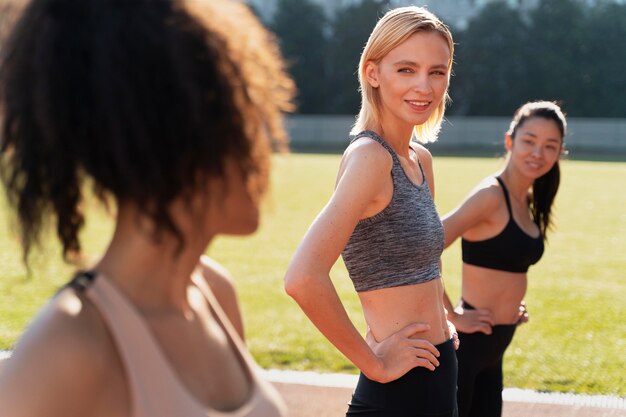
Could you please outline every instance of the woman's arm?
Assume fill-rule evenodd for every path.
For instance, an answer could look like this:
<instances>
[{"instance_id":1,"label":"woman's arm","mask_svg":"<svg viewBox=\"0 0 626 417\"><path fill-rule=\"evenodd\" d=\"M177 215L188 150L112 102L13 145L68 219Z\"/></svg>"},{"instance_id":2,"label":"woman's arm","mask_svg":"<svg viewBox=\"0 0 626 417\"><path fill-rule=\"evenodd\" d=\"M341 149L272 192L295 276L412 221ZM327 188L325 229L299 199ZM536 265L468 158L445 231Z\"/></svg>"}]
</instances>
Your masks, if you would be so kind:
<instances>
[{"instance_id":1,"label":"woman's arm","mask_svg":"<svg viewBox=\"0 0 626 417\"><path fill-rule=\"evenodd\" d=\"M495 186L489 185L483 185L483 182L467 196L461 204L450 212L443 216L442 221L444 226L445 242L445 247L450 246L455 240L474 228L478 227L483 223L489 221L490 217L499 207L502 202L500 189Z\"/></svg>"},{"instance_id":2,"label":"woman's arm","mask_svg":"<svg viewBox=\"0 0 626 417\"><path fill-rule=\"evenodd\" d=\"M330 279L329 273L348 241L353 230L367 208L388 183L392 164L390 154L374 141L359 141L348 148L344 157L340 176L334 194L310 227L291 261L285 277L285 288L288 294L293 297L309 318L324 335L330 341L369 378L382 382L396 379L417 365L434 369L436 349L427 341L411 338L415 333L426 330L426 325L412 325L391 336L375 354L351 322Z\"/></svg>"},{"instance_id":3,"label":"woman's arm","mask_svg":"<svg viewBox=\"0 0 626 417\"><path fill-rule=\"evenodd\" d=\"M490 214L497 210L500 203L497 193L501 191L491 186L480 184L458 207L444 216L442 220L444 227L444 244L446 248L467 231L488 220ZM483 309L466 310L461 305L454 307L447 293L444 288L443 302L448 314L448 319L454 324L458 331L466 333L482 332L489 335L492 331L493 321L490 311Z\"/></svg>"},{"instance_id":4,"label":"woman's arm","mask_svg":"<svg viewBox=\"0 0 626 417\"><path fill-rule=\"evenodd\" d=\"M444 305L447 311L448 318L454 325L457 331L468 333L482 332L486 334L491 334L494 323L490 311L485 309L464 309L462 305L458 305L457 308L453 307L450 299L444 288Z\"/></svg>"}]
</instances>

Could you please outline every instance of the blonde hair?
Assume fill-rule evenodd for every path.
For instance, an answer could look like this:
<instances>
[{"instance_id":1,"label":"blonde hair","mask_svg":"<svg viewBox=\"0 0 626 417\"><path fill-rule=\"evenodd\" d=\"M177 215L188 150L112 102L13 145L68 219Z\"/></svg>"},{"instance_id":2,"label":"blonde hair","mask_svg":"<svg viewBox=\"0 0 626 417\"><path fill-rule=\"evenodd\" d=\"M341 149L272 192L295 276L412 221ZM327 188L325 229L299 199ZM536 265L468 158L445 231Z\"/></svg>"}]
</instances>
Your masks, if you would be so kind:
<instances>
[{"instance_id":1,"label":"blonde hair","mask_svg":"<svg viewBox=\"0 0 626 417\"><path fill-rule=\"evenodd\" d=\"M454 44L450 30L443 22L425 8L413 6L391 9L378 21L369 38L361 55L358 71L361 95L361 108L350 134L355 135L364 130L370 129L380 121L380 110L381 104L379 91L368 83L365 76L365 67L368 62L378 63L391 51L417 32L433 32L438 33L447 41L450 51L450 58L448 62L448 83L453 60ZM446 105L450 100L447 88L444 98L426 122L420 125L414 126L414 135L419 142L425 143L435 141L440 129L444 114Z\"/></svg>"}]
</instances>

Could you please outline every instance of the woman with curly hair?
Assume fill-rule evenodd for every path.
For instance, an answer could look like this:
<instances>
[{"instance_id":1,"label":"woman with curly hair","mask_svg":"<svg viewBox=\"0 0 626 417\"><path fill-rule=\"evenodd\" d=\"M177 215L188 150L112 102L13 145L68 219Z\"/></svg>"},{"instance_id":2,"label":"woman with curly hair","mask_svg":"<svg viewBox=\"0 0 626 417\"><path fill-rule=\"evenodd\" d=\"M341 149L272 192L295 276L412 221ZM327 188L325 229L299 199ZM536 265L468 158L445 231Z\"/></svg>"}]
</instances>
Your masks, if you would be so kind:
<instances>
[{"instance_id":1,"label":"woman with curly hair","mask_svg":"<svg viewBox=\"0 0 626 417\"><path fill-rule=\"evenodd\" d=\"M45 307L25 332L0 374L0 416L283 416L284 406L273 389L259 377L243 341L243 328L234 287L226 271L203 253L218 234L249 234L257 228L259 202L266 188L272 142L284 147L281 112L290 108L293 86L284 71L275 43L243 4L228 1L126 0L33 0L25 9L5 44L0 69L2 120L2 178L19 221L25 262L45 223L53 222L66 260L80 260L81 243L79 237L86 215L83 211L87 186L92 186L97 200L115 205L116 219L112 239L98 261L83 268Z\"/></svg>"}]
</instances>

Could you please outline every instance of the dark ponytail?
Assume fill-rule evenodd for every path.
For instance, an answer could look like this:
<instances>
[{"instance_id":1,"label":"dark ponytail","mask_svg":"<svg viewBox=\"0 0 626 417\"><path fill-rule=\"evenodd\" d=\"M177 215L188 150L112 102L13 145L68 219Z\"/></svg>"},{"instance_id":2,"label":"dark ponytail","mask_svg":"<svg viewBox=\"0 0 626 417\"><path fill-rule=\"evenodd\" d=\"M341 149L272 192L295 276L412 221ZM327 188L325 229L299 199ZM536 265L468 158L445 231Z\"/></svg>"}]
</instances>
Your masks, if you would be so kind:
<instances>
[{"instance_id":1,"label":"dark ponytail","mask_svg":"<svg viewBox=\"0 0 626 417\"><path fill-rule=\"evenodd\" d=\"M548 173L534 181L531 199L530 209L534 222L539 226L541 234L545 241L547 238L547 231L551 226L551 209L559 187L560 181L560 170L558 160Z\"/></svg>"},{"instance_id":2,"label":"dark ponytail","mask_svg":"<svg viewBox=\"0 0 626 417\"><path fill-rule=\"evenodd\" d=\"M547 240L547 230L552 227L551 214L552 206L560 184L560 171L558 159L549 172L534 181L532 192L530 199L530 208L533 220L537 224L544 239ZM560 149L564 149L564 141L567 129L567 124L565 116L561 109L556 103L547 101L538 101L536 102L529 102L523 105L516 111L507 133L514 139L518 128L527 120L538 117L548 120L554 121L560 131L562 140Z\"/></svg>"}]
</instances>

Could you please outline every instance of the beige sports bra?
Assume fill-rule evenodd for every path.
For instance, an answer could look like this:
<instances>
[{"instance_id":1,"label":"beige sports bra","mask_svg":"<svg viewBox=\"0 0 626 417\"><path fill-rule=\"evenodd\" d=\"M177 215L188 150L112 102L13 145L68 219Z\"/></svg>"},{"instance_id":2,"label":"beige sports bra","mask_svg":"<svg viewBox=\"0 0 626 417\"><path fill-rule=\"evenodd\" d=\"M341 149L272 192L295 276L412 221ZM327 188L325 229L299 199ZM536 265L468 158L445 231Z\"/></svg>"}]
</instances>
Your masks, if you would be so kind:
<instances>
[{"instance_id":1,"label":"beige sports bra","mask_svg":"<svg viewBox=\"0 0 626 417\"><path fill-rule=\"evenodd\" d=\"M186 388L180 380L161 350L146 324L128 300L102 275L98 275L96 279L88 274L81 274L73 282L85 288L85 295L97 308L111 333L126 371L131 395L133 417L248 417L256 416L269 417L282 417L287 415L284 403L272 386L258 377L255 371L256 365L206 283L192 280L204 295L217 320L227 337L230 345L237 355L241 364L251 381L252 391L250 398L238 409L230 411L220 411L201 404ZM85 281L92 281L87 286Z\"/></svg>"}]
</instances>

